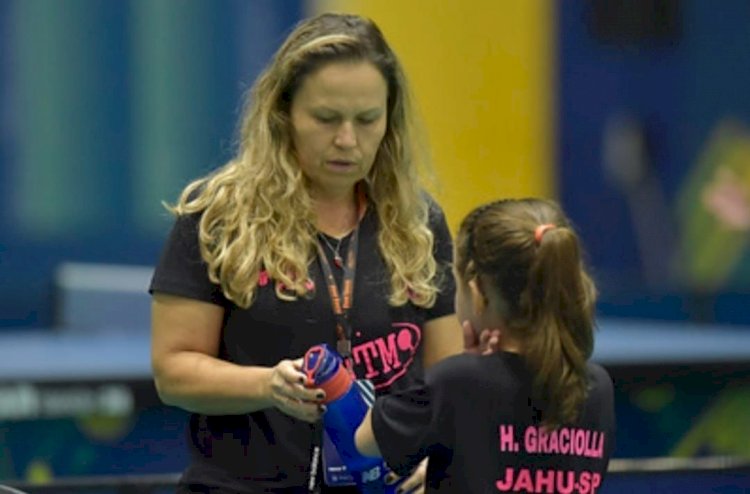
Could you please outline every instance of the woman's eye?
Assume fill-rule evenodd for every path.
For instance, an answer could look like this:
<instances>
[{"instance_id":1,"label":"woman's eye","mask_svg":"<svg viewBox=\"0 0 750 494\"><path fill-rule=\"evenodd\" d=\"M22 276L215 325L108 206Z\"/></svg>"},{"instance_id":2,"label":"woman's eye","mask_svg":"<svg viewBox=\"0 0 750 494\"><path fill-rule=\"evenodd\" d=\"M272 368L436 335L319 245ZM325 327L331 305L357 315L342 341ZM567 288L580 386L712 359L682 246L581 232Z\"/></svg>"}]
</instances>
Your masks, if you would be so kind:
<instances>
[{"instance_id":1,"label":"woman's eye","mask_svg":"<svg viewBox=\"0 0 750 494\"><path fill-rule=\"evenodd\" d=\"M365 125L369 125L375 123L378 119L378 117L371 117L363 118L365 117L361 118L358 118L358 122L361 124Z\"/></svg>"},{"instance_id":2,"label":"woman's eye","mask_svg":"<svg viewBox=\"0 0 750 494\"><path fill-rule=\"evenodd\" d=\"M333 123L337 120L335 116L330 116L318 115L314 117L318 122L326 124Z\"/></svg>"}]
</instances>

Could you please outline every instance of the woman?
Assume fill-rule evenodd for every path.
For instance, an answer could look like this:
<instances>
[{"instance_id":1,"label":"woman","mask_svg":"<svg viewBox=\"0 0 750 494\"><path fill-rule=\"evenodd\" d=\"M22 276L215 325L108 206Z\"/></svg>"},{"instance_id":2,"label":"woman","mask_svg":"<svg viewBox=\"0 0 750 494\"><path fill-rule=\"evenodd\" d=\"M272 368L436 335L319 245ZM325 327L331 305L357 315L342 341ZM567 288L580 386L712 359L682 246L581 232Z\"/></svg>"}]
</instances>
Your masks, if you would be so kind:
<instances>
[{"instance_id":1,"label":"woman","mask_svg":"<svg viewBox=\"0 0 750 494\"><path fill-rule=\"evenodd\" d=\"M302 22L295 28L253 86L243 119L237 156L215 172L188 185L172 209L178 217L153 277L152 360L156 387L163 402L192 411L189 427L192 460L180 482L179 492L228 493L342 491L319 465L323 390L306 388L300 358L310 346L325 342L337 347L359 378L371 379L379 395L408 387L429 365L461 349L461 331L452 307L454 286L449 270L452 244L442 211L421 189L416 166L423 164L415 142L406 81L396 57L373 21L351 15L325 14ZM323 463L330 469L329 445L323 448Z\"/></svg>"},{"instance_id":2,"label":"woman","mask_svg":"<svg viewBox=\"0 0 750 494\"><path fill-rule=\"evenodd\" d=\"M603 368L588 361L593 349L595 287L582 265L578 238L560 209L552 202L536 199L498 201L473 210L462 223L457 237L455 254L456 310L466 332L478 327L485 338L491 329L500 332L498 352L481 355L468 353L443 360L428 371L426 384L377 399L372 410L366 415L355 436L357 448L363 455L382 456L395 471L406 470L428 454L427 492L483 493L496 492L594 493L600 488L613 447L614 431L613 391L610 377Z\"/></svg>"}]
</instances>

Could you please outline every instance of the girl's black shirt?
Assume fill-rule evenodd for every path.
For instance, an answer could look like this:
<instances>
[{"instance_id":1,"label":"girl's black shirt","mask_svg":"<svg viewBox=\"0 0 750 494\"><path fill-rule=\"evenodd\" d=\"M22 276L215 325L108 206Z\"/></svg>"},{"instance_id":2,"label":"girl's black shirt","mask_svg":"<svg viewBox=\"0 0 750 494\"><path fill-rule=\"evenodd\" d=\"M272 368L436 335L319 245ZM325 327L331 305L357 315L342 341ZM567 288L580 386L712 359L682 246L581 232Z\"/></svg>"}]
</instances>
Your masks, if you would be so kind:
<instances>
[{"instance_id":1,"label":"girl's black shirt","mask_svg":"<svg viewBox=\"0 0 750 494\"><path fill-rule=\"evenodd\" d=\"M613 387L609 374L599 365L588 363L589 393L578 422L567 424L554 431L548 431L538 424L539 414L531 404L532 376L521 356L513 353L500 352L485 356L462 354L442 360L428 370L425 382L377 399L372 411L372 424L375 437L385 460L395 471L405 473L428 454L427 492L484 494L489 493L518 492L592 494L598 491L605 474L613 448L615 425Z\"/></svg>"}]
</instances>

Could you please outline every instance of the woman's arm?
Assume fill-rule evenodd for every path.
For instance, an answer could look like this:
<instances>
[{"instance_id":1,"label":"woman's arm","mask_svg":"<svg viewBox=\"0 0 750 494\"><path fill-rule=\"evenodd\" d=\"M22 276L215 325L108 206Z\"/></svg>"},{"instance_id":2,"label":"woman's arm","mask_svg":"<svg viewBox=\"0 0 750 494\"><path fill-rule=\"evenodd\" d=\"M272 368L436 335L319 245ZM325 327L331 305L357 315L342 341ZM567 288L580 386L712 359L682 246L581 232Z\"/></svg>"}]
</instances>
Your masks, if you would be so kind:
<instances>
[{"instance_id":1,"label":"woman's arm","mask_svg":"<svg viewBox=\"0 0 750 494\"><path fill-rule=\"evenodd\" d=\"M300 361L283 360L272 368L241 366L219 359L218 355L224 311L220 306L187 298L155 293L152 304L152 328L151 349L152 365L156 387L160 398L167 404L180 407L192 412L207 414L236 414L247 413L274 406L289 415L311 422L318 420L321 412L317 402L322 391L318 389L308 389L304 387L304 375L300 370Z\"/></svg>"}]
</instances>

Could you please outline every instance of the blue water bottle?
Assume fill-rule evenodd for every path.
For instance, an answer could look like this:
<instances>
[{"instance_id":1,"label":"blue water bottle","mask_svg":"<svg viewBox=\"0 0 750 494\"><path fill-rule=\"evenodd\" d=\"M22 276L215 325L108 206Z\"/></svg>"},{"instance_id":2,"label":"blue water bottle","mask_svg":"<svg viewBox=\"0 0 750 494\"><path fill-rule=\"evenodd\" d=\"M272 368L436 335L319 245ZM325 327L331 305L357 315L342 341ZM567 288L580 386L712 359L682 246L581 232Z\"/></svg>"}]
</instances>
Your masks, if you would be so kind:
<instances>
[{"instance_id":1,"label":"blue water bottle","mask_svg":"<svg viewBox=\"0 0 750 494\"><path fill-rule=\"evenodd\" d=\"M310 385L323 389L326 394L325 402L327 410L323 418L324 429L357 487L362 493L383 494L395 492L396 485L386 486L384 480L386 474L390 471L381 458L363 456L357 451L353 435L372 404L372 398L368 401L364 397L359 384L352 373L346 368L340 355L325 344L312 346L305 354L303 368Z\"/></svg>"}]
</instances>

